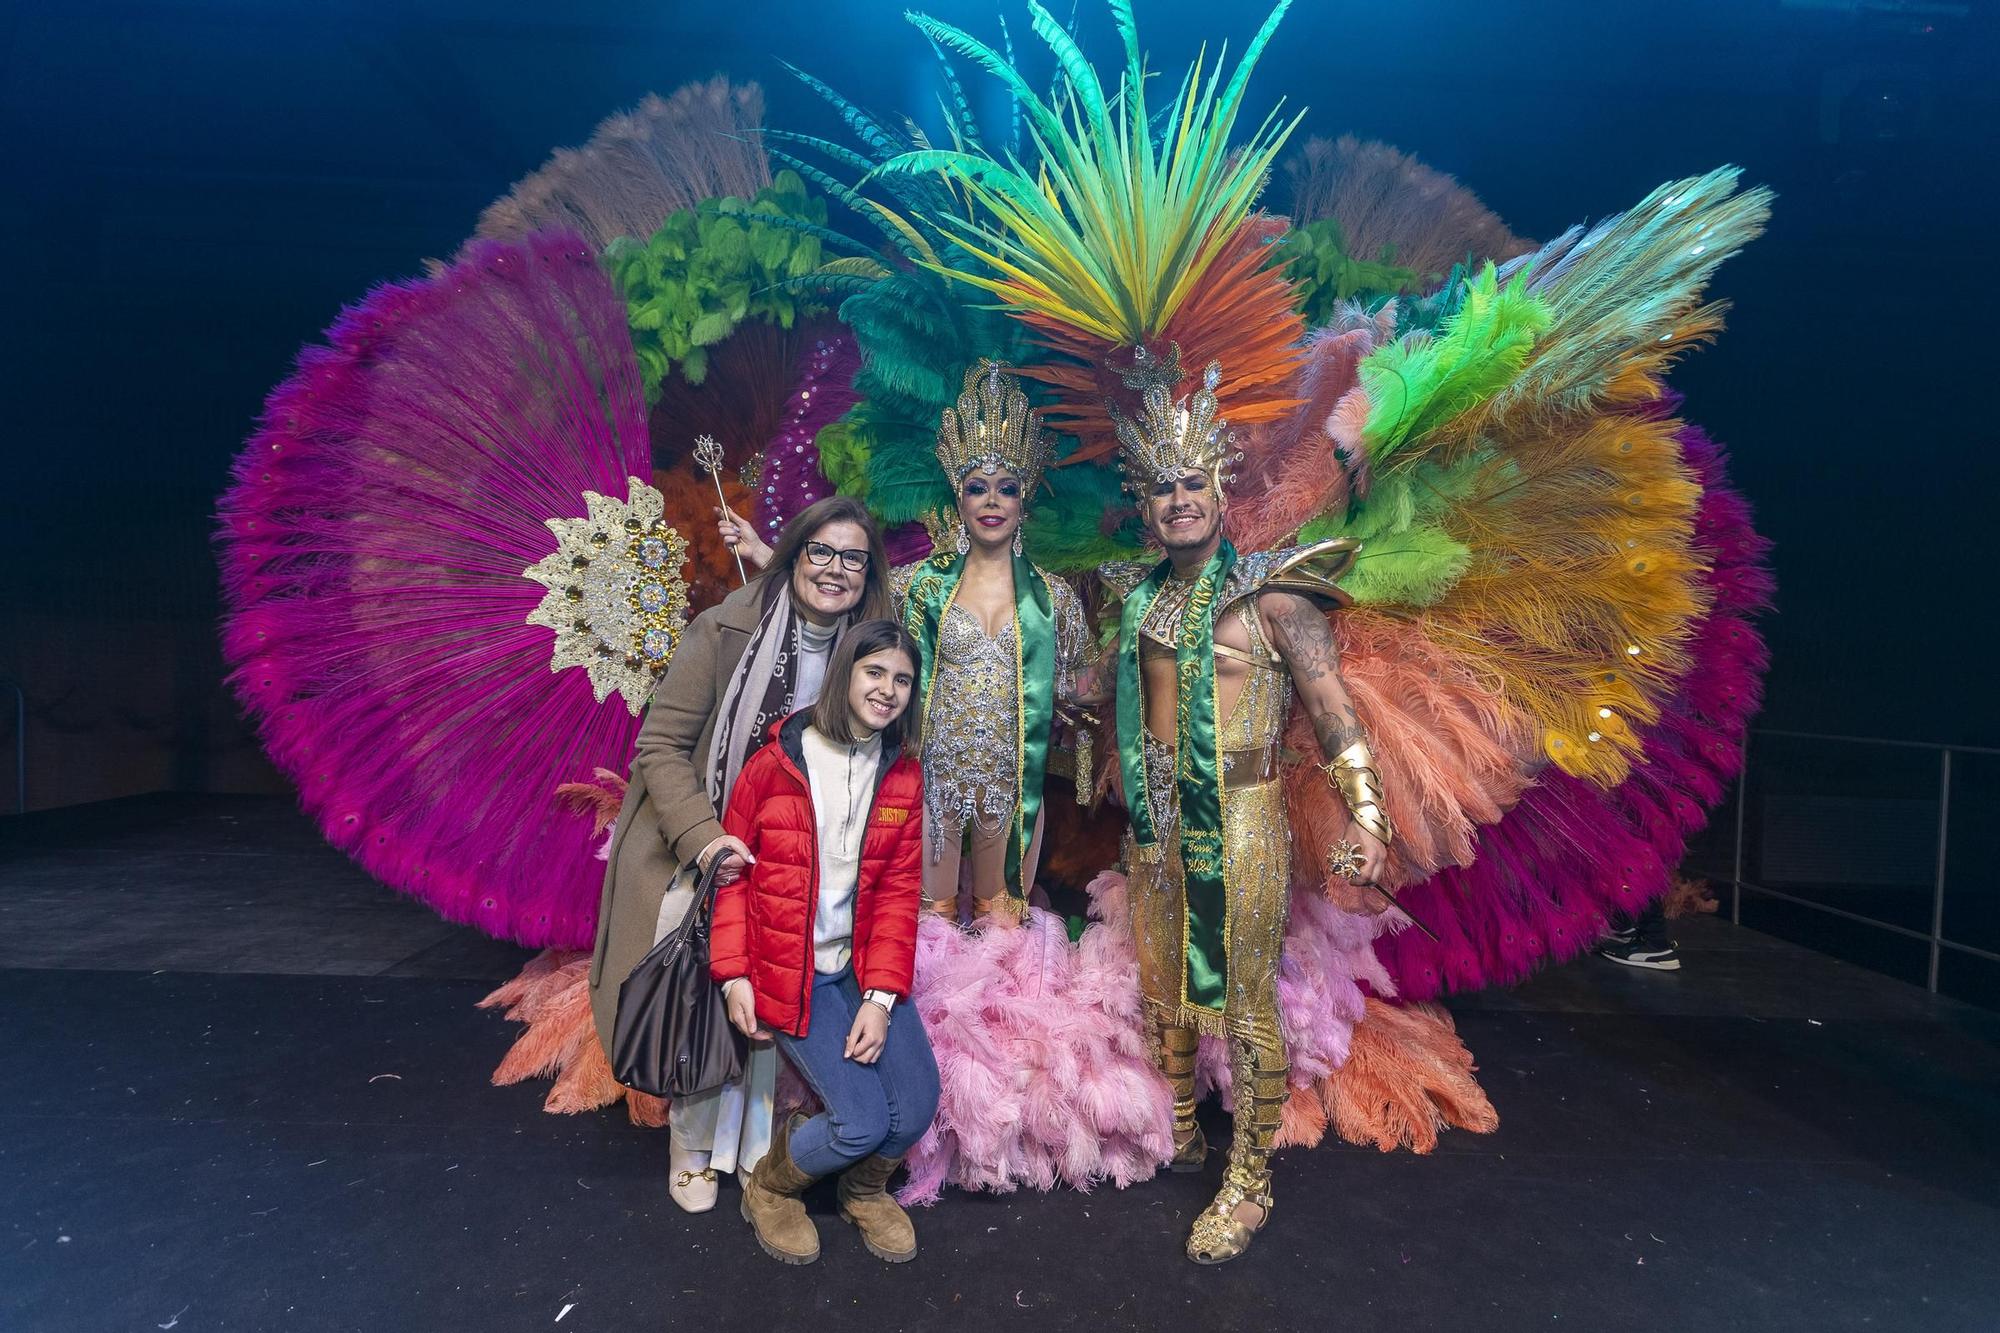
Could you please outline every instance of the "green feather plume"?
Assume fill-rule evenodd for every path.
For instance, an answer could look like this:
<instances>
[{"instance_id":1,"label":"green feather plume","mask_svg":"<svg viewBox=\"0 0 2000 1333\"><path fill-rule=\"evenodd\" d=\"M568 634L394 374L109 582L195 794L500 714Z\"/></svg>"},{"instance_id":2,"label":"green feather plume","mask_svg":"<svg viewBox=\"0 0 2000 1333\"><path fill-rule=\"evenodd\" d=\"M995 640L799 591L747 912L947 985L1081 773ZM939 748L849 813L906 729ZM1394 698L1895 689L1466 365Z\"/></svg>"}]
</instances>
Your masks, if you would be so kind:
<instances>
[{"instance_id":1,"label":"green feather plume","mask_svg":"<svg viewBox=\"0 0 2000 1333\"><path fill-rule=\"evenodd\" d=\"M755 319L789 328L800 315L820 308L791 288L790 281L821 266L822 240L813 232L826 222L826 201L810 196L798 174L783 171L751 200L717 198L672 215L643 243L625 236L612 241L602 257L627 307L627 319L648 402L656 400L662 380L677 368L690 384L705 380L708 349L726 338L745 320Z\"/></svg>"},{"instance_id":2,"label":"green feather plume","mask_svg":"<svg viewBox=\"0 0 2000 1333\"><path fill-rule=\"evenodd\" d=\"M1345 536L1361 539L1363 547L1352 571L1340 584L1357 602L1423 607L1441 598L1463 574L1470 560L1470 549L1443 530L1442 517L1461 508L1481 474L1484 457L1463 459L1447 469L1426 460L1406 469L1376 474L1367 497L1346 514L1329 515L1306 525L1299 535L1301 543Z\"/></svg>"},{"instance_id":3,"label":"green feather plume","mask_svg":"<svg viewBox=\"0 0 2000 1333\"><path fill-rule=\"evenodd\" d=\"M1393 248L1386 246L1376 261L1359 260L1348 253L1342 228L1336 219L1328 218L1293 227L1271 247L1271 264L1283 265L1285 276L1294 286L1295 306L1310 327L1327 324L1341 304L1359 298L1372 308L1383 299L1406 291L1418 278L1413 270L1393 265Z\"/></svg>"},{"instance_id":4,"label":"green feather plume","mask_svg":"<svg viewBox=\"0 0 2000 1333\"><path fill-rule=\"evenodd\" d=\"M1547 304L1529 292L1525 280L1518 276L1503 287L1498 284L1494 266L1489 262L1467 286L1463 305L1431 336L1420 335L1386 344L1364 359L1358 371L1372 408L1362 436L1371 462L1379 465L1409 441L1423 437L1443 423L1502 392L1518 378L1539 333L1549 323Z\"/></svg>"}]
</instances>

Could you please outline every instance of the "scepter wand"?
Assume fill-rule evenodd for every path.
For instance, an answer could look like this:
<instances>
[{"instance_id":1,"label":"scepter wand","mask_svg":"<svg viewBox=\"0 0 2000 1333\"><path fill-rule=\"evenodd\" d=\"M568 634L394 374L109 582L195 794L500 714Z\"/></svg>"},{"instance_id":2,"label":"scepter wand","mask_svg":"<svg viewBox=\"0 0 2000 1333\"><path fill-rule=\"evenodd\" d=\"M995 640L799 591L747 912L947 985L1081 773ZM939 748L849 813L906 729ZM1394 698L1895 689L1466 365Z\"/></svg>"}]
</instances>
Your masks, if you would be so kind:
<instances>
[{"instance_id":1,"label":"scepter wand","mask_svg":"<svg viewBox=\"0 0 2000 1333\"><path fill-rule=\"evenodd\" d=\"M1357 877L1365 865L1361 859L1362 849L1359 844L1343 838L1327 851L1327 868L1330 873L1360 887L1367 888L1379 897L1388 908L1392 909L1413 924L1434 943L1442 944L1438 935L1397 900L1387 889L1371 881L1361 881Z\"/></svg>"},{"instance_id":2,"label":"scepter wand","mask_svg":"<svg viewBox=\"0 0 2000 1333\"><path fill-rule=\"evenodd\" d=\"M694 448L694 456L697 463L708 472L715 487L720 506L725 513L731 512L719 482L719 473L723 460L723 450L719 442L711 436L704 434L697 438ZM740 581L747 584L747 576L740 551L733 545L730 550L738 568Z\"/></svg>"}]
</instances>

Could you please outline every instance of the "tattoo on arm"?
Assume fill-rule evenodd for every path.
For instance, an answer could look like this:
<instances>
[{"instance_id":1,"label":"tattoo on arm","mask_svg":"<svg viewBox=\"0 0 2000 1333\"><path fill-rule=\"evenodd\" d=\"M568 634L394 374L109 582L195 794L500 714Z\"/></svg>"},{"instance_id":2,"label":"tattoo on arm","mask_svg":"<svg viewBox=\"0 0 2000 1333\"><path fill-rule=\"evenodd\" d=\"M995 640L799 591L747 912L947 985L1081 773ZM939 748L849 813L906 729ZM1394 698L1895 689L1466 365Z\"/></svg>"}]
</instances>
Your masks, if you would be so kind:
<instances>
[{"instance_id":1,"label":"tattoo on arm","mask_svg":"<svg viewBox=\"0 0 2000 1333\"><path fill-rule=\"evenodd\" d=\"M1330 710L1312 711L1309 716L1324 757L1330 761L1355 741L1363 738L1363 732L1352 704L1348 701L1338 711Z\"/></svg>"},{"instance_id":2,"label":"tattoo on arm","mask_svg":"<svg viewBox=\"0 0 2000 1333\"><path fill-rule=\"evenodd\" d=\"M1288 595L1271 599L1267 613L1282 645L1282 651L1309 715L1324 756L1329 760L1365 734L1339 674L1339 652L1324 615L1306 600Z\"/></svg>"},{"instance_id":3,"label":"tattoo on arm","mask_svg":"<svg viewBox=\"0 0 2000 1333\"><path fill-rule=\"evenodd\" d=\"M1297 684L1302 687L1332 677L1338 680L1338 650L1324 617L1315 607L1299 598L1287 596L1267 612L1282 644L1283 654Z\"/></svg>"}]
</instances>

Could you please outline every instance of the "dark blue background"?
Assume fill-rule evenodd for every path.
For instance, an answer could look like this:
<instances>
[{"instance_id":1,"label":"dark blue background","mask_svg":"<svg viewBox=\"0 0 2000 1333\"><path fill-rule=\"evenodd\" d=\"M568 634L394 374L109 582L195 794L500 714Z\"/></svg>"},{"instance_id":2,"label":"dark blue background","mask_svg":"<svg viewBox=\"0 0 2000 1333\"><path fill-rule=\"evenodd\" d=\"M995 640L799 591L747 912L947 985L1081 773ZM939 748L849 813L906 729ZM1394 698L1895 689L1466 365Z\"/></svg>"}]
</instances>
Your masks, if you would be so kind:
<instances>
[{"instance_id":1,"label":"dark blue background","mask_svg":"<svg viewBox=\"0 0 2000 1333\"><path fill-rule=\"evenodd\" d=\"M12 6L0 20L0 221L6 245L0 542L0 673L27 680L35 805L153 790L274 788L219 679L209 518L231 456L298 348L371 285L453 252L485 204L614 109L718 71L765 84L771 123L833 132L831 115L776 64L790 58L875 108L897 112L932 105L928 50L891 3L522 4L443 0L391 5L165 1ZM1461 178L1521 234L1538 238L1629 205L1662 180L1734 161L1780 194L1770 234L1723 270L1717 291L1738 303L1728 334L1678 373L1692 416L1735 450L1736 475L1774 539L1781 588L1767 721L1780 727L2000 744L2000 712L1988 687L1988 510L1996 476L1989 354L1996 44L1992 16L1962 4L1911 5L1903 15L1844 3L1483 3L1424 0L1389 5L1306 1L1288 17L1251 90L1255 113L1279 95L1311 109L1303 132L1380 137ZM1262 12L1225 5L1139 0L1140 23L1157 68L1179 69L1203 37L1241 47ZM1114 37L1098 4L1078 11L1087 49L1115 59ZM938 2L932 12L990 34L993 6ZM1008 8L1022 50L1033 44L1022 9Z\"/></svg>"}]
</instances>

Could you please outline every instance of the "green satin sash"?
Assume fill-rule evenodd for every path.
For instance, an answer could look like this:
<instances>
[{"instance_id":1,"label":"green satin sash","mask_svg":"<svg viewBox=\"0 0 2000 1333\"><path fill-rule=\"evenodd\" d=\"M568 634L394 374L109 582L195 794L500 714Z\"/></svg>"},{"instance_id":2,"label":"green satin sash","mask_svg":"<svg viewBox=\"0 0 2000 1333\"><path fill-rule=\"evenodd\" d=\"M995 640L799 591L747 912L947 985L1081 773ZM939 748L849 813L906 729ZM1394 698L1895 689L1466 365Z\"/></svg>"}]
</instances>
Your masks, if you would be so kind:
<instances>
[{"instance_id":1,"label":"green satin sash","mask_svg":"<svg viewBox=\"0 0 2000 1333\"><path fill-rule=\"evenodd\" d=\"M1212 605L1236 561L1236 550L1225 540L1199 575L1175 647L1177 689L1175 770L1178 795L1179 846L1186 903L1182 1003L1220 1013L1226 1006L1228 912L1224 875ZM1139 625L1171 572L1171 563L1164 561L1126 599L1120 621L1117 718L1121 768L1135 840L1143 848L1156 848L1159 832L1153 827L1143 753L1144 714L1138 645Z\"/></svg>"},{"instance_id":2,"label":"green satin sash","mask_svg":"<svg viewBox=\"0 0 2000 1333\"><path fill-rule=\"evenodd\" d=\"M1013 556L1017 698L1017 802L1009 833L1006 867L1008 893L1024 899L1028 888L1020 883L1022 862L1040 811L1054 711L1056 646L1053 601L1043 577L1025 557ZM927 729L933 706L936 654L941 623L963 575L966 557L940 551L923 562L911 580L904 605L904 624L923 652L918 684Z\"/></svg>"}]
</instances>

